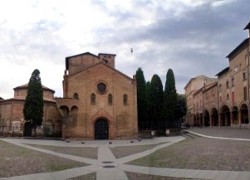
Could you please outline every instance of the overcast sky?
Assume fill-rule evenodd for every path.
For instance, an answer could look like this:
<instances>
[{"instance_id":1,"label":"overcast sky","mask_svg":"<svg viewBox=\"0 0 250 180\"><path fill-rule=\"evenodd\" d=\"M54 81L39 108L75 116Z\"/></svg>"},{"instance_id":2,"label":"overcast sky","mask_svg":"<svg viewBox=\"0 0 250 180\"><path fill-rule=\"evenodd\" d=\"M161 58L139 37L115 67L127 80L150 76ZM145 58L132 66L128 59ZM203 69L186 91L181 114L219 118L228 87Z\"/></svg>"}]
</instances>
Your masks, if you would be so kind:
<instances>
[{"instance_id":1,"label":"overcast sky","mask_svg":"<svg viewBox=\"0 0 250 180\"><path fill-rule=\"evenodd\" d=\"M116 69L132 77L140 66L144 72L145 79L149 81L154 74L158 74L161 78L164 86L166 73L169 68L173 69L175 75L177 91L184 94L184 87L191 78L202 74L212 77L228 65L227 55L249 35L243 29L250 20L250 5L249 0L135 0L28 0L19 1L15 0L0 0L0 96L5 99L13 97L13 88L27 83L34 69L39 69L43 85L55 90L55 96L62 96L62 83L65 67L65 57L87 52L95 54L102 53L109 53L116 54ZM135 53L129 52L132 47Z\"/></svg>"}]
</instances>

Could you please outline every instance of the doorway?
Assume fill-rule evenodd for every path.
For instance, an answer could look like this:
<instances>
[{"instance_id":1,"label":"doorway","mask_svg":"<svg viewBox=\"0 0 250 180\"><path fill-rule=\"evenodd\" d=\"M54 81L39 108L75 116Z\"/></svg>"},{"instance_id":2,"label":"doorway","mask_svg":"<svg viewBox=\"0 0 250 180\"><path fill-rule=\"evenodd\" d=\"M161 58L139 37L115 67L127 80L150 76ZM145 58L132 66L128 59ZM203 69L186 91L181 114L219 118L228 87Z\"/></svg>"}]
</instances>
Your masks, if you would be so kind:
<instances>
[{"instance_id":1,"label":"doorway","mask_svg":"<svg viewBox=\"0 0 250 180\"><path fill-rule=\"evenodd\" d=\"M95 123L95 139L98 140L102 140L109 139L109 127L108 123L106 119L98 119Z\"/></svg>"}]
</instances>

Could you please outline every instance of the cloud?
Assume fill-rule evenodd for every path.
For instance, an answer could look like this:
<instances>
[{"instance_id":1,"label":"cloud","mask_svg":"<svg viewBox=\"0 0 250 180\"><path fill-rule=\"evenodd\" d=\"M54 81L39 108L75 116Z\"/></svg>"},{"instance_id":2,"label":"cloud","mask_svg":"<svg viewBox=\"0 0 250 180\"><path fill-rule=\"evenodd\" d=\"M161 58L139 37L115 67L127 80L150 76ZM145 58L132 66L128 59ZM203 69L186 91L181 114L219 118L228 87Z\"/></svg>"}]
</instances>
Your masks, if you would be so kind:
<instances>
[{"instance_id":1,"label":"cloud","mask_svg":"<svg viewBox=\"0 0 250 180\"><path fill-rule=\"evenodd\" d=\"M97 35L102 34L105 36L98 41L97 47L100 48L106 46L113 49L117 52L121 51L123 52L128 51L132 46L134 49L134 64L128 60L132 57L122 56L122 58L130 62L130 67L135 69L135 66L140 67L144 70L144 74L151 74L146 78L149 80L153 74L157 73L163 77L168 68L172 68L175 73L177 83L184 82L184 77L186 82L192 77L202 74L213 77L222 69L228 66L228 62L225 58L227 54L237 46L243 39L245 34L241 31L244 26L249 20L249 6L246 0L240 1L209 1L204 3L204 1L197 1L196 5L191 5L189 1L184 2L180 1L175 2L174 6L166 6L154 5L153 1L142 1L133 3L134 12L126 12L128 18L122 18L123 14L116 11L112 11L112 15L117 17L114 21L116 26L109 26L99 28L95 31ZM154 19L149 24L142 23L145 19L136 13L144 11L148 11ZM178 86L178 90L183 92L183 87ZM121 62L124 67L126 63ZM122 51L121 48L127 48ZM173 8L176 7L176 12Z\"/></svg>"},{"instance_id":2,"label":"cloud","mask_svg":"<svg viewBox=\"0 0 250 180\"><path fill-rule=\"evenodd\" d=\"M132 77L140 66L143 70L146 80L150 80L154 73L161 77L164 85L166 73L169 68L173 69L175 75L178 92L184 92L183 88L190 78L202 74L212 77L228 65L228 61L225 57L247 36L242 30L249 21L250 13L250 6L247 0L230 0L224 1L210 0L206 1L200 0L181 0L157 1L149 0L135 1L131 0L117 1L107 1L103 0L85 1L77 0L72 2L68 1L53 1L49 3L39 0L22 2L13 7L11 0L0 4L0 51L1 67L4 67L4 71L0 72L0 82L8 88L12 97L12 88L27 82L32 71L37 67L41 72L42 82L47 86L55 90L58 97L62 95L61 83L65 64L65 57L89 51L95 54L101 52L117 54L116 63L117 69ZM6 89L0 88L0 96L7 94ZM5 77L6 73L10 75L11 85ZM134 54L130 53L130 48L134 48ZM15 8L9 12L10 7Z\"/></svg>"}]
</instances>

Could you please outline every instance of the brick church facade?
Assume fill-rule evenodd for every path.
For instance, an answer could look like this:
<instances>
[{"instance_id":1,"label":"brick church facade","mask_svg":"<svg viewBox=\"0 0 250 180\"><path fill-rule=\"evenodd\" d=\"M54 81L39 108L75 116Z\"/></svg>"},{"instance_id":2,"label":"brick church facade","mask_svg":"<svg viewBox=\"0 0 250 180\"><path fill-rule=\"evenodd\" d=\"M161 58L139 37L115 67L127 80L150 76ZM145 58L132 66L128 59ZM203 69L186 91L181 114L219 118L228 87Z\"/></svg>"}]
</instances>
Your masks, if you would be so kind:
<instances>
[{"instance_id":1,"label":"brick church facade","mask_svg":"<svg viewBox=\"0 0 250 180\"><path fill-rule=\"evenodd\" d=\"M44 109L43 125L40 130L44 136L59 136L65 138L100 139L119 139L136 137L138 132L137 121L137 96L136 81L135 77L131 78L116 69L115 68L115 54L102 54L96 55L88 52L74 56L66 57L66 67L63 82L63 98L54 98L54 91L44 86L43 85ZM5 100L0 98L0 134L22 135L25 130L25 121L23 118L22 110L26 95L28 86L25 85L14 88L15 93L13 98Z\"/></svg>"}]
</instances>

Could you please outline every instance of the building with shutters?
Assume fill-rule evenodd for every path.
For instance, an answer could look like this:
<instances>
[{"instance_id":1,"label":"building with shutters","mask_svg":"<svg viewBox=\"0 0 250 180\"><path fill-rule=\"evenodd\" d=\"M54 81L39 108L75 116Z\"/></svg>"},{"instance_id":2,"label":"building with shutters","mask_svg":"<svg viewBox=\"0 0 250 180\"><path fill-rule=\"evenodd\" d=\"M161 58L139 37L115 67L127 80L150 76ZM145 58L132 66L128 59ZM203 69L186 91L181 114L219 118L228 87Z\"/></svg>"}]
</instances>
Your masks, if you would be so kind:
<instances>
[{"instance_id":1,"label":"building with shutters","mask_svg":"<svg viewBox=\"0 0 250 180\"><path fill-rule=\"evenodd\" d=\"M229 126L239 128L250 128L250 122L249 124L250 114L250 63L250 40L249 36L244 40L234 49L227 55L229 66L217 73L217 78L211 78L204 76L198 76L193 78L189 81L185 87L185 91L187 99L187 106L188 110L186 116L186 122L192 126ZM244 30L248 30L248 34L250 35L250 23L248 23Z\"/></svg>"}]
</instances>

